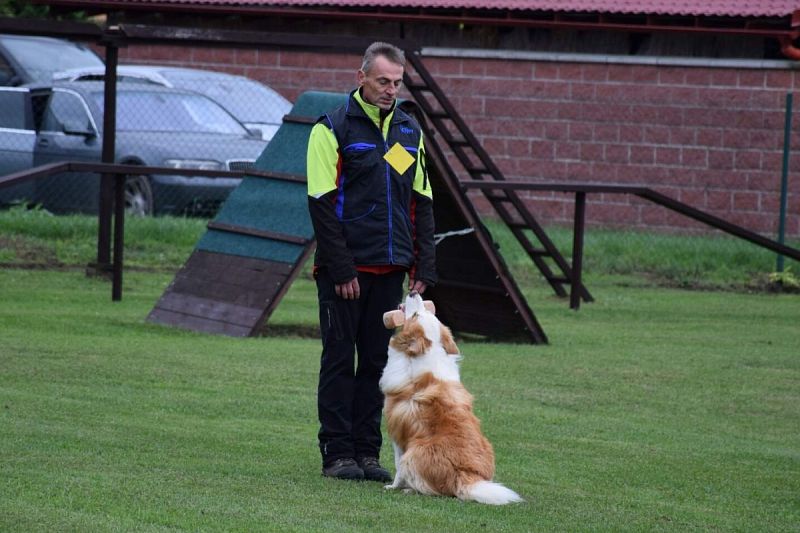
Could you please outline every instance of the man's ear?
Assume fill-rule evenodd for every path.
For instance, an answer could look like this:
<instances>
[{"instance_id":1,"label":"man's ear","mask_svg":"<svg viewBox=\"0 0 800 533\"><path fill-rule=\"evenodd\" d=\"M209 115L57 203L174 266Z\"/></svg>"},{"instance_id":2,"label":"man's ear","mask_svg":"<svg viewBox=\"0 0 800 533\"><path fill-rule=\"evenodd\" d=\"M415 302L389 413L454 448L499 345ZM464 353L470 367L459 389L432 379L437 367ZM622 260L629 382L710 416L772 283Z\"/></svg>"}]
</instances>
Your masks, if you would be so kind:
<instances>
[{"instance_id":1,"label":"man's ear","mask_svg":"<svg viewBox=\"0 0 800 533\"><path fill-rule=\"evenodd\" d=\"M363 86L364 83L366 78L366 74L361 70L359 69L357 73L357 81L359 86Z\"/></svg>"}]
</instances>

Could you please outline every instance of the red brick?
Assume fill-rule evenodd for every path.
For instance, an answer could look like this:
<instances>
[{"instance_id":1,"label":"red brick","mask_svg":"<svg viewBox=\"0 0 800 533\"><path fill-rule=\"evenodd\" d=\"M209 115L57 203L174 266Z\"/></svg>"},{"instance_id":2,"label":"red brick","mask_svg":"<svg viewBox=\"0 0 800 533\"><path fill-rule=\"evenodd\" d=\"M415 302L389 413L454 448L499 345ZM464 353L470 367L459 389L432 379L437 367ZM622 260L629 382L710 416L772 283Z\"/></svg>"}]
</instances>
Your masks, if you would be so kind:
<instances>
[{"instance_id":1,"label":"red brick","mask_svg":"<svg viewBox=\"0 0 800 533\"><path fill-rule=\"evenodd\" d=\"M517 78L527 80L533 79L534 67L528 62L524 61L502 60L493 60L486 62L484 66L485 70L484 75L491 77L510 78Z\"/></svg>"},{"instance_id":2,"label":"red brick","mask_svg":"<svg viewBox=\"0 0 800 533\"><path fill-rule=\"evenodd\" d=\"M658 122L659 110L659 106L649 105L634 105L631 109L631 117L628 122L644 125L650 125Z\"/></svg>"},{"instance_id":3,"label":"red brick","mask_svg":"<svg viewBox=\"0 0 800 533\"><path fill-rule=\"evenodd\" d=\"M555 155L556 159L561 160L578 160L580 156L580 150L578 145L574 143L560 142L555 144Z\"/></svg>"},{"instance_id":4,"label":"red brick","mask_svg":"<svg viewBox=\"0 0 800 533\"><path fill-rule=\"evenodd\" d=\"M708 150L708 168L713 169L729 170L733 168L733 152L726 150Z\"/></svg>"},{"instance_id":5,"label":"red brick","mask_svg":"<svg viewBox=\"0 0 800 533\"><path fill-rule=\"evenodd\" d=\"M711 70L711 85L716 86L736 87L738 80L737 71L730 69Z\"/></svg>"},{"instance_id":6,"label":"red brick","mask_svg":"<svg viewBox=\"0 0 800 533\"><path fill-rule=\"evenodd\" d=\"M601 87L594 84L573 82L569 84L569 95L571 99L579 102L584 101L594 101L596 98L595 91Z\"/></svg>"},{"instance_id":7,"label":"red brick","mask_svg":"<svg viewBox=\"0 0 800 533\"><path fill-rule=\"evenodd\" d=\"M746 130L738 129L728 129L724 131L723 138L723 146L727 148L740 149L744 149L749 147L749 135Z\"/></svg>"},{"instance_id":8,"label":"red brick","mask_svg":"<svg viewBox=\"0 0 800 533\"><path fill-rule=\"evenodd\" d=\"M609 64L607 68L608 69L607 78L609 81L616 82L626 82L632 80L632 72L633 66L621 64Z\"/></svg>"},{"instance_id":9,"label":"red brick","mask_svg":"<svg viewBox=\"0 0 800 533\"><path fill-rule=\"evenodd\" d=\"M681 202L699 209L706 207L707 203L707 194L705 189L689 188L681 189L671 192L669 195L677 199Z\"/></svg>"},{"instance_id":10,"label":"red brick","mask_svg":"<svg viewBox=\"0 0 800 533\"><path fill-rule=\"evenodd\" d=\"M697 129L693 128L687 128L677 127L670 130L670 143L676 145L694 145L696 141L695 137Z\"/></svg>"},{"instance_id":11,"label":"red brick","mask_svg":"<svg viewBox=\"0 0 800 533\"><path fill-rule=\"evenodd\" d=\"M581 160L586 161L600 161L604 160L604 148L602 144L586 143L580 143L580 156Z\"/></svg>"},{"instance_id":12,"label":"red brick","mask_svg":"<svg viewBox=\"0 0 800 533\"><path fill-rule=\"evenodd\" d=\"M551 141L542 141L532 140L530 143L530 152L533 157L545 159L553 159L555 156L555 143Z\"/></svg>"},{"instance_id":13,"label":"red brick","mask_svg":"<svg viewBox=\"0 0 800 533\"><path fill-rule=\"evenodd\" d=\"M588 124L578 123L570 123L568 126L568 138L572 141L588 141L592 140L593 134L593 126Z\"/></svg>"},{"instance_id":14,"label":"red brick","mask_svg":"<svg viewBox=\"0 0 800 533\"><path fill-rule=\"evenodd\" d=\"M793 87L793 74L789 71L766 71L765 84L767 88L774 88L789 89Z\"/></svg>"},{"instance_id":15,"label":"red brick","mask_svg":"<svg viewBox=\"0 0 800 533\"><path fill-rule=\"evenodd\" d=\"M747 190L764 192L771 191L779 191L781 177L779 174L755 171L751 171L746 174L747 184Z\"/></svg>"},{"instance_id":16,"label":"red brick","mask_svg":"<svg viewBox=\"0 0 800 533\"><path fill-rule=\"evenodd\" d=\"M566 164L566 170L565 179L572 181L592 181L592 169L591 164L580 161L571 162L571 161Z\"/></svg>"},{"instance_id":17,"label":"red brick","mask_svg":"<svg viewBox=\"0 0 800 533\"><path fill-rule=\"evenodd\" d=\"M696 128L696 144L700 146L713 147L721 147L723 144L723 130L719 128Z\"/></svg>"},{"instance_id":18,"label":"red brick","mask_svg":"<svg viewBox=\"0 0 800 533\"><path fill-rule=\"evenodd\" d=\"M669 144L670 128L659 126L646 126L644 129L644 139L646 143L661 144Z\"/></svg>"},{"instance_id":19,"label":"red brick","mask_svg":"<svg viewBox=\"0 0 800 533\"><path fill-rule=\"evenodd\" d=\"M624 124L619 127L619 139L621 142L638 143L642 142L644 138L644 131L641 125L630 125Z\"/></svg>"},{"instance_id":20,"label":"red brick","mask_svg":"<svg viewBox=\"0 0 800 533\"><path fill-rule=\"evenodd\" d=\"M551 80L558 79L558 64L554 62L539 62L534 64L533 78L540 80Z\"/></svg>"},{"instance_id":21,"label":"red brick","mask_svg":"<svg viewBox=\"0 0 800 533\"><path fill-rule=\"evenodd\" d=\"M583 80L583 76L584 66L576 63L564 63L559 65L558 72L558 78L562 80L575 81Z\"/></svg>"},{"instance_id":22,"label":"red brick","mask_svg":"<svg viewBox=\"0 0 800 533\"><path fill-rule=\"evenodd\" d=\"M213 64L222 64L227 65L235 62L235 50L228 48L215 48L199 47L193 49L192 57L192 61L196 63ZM174 52L171 47L153 47L151 54L150 59L169 59ZM161 54L166 54L162 57L158 56Z\"/></svg>"},{"instance_id":23,"label":"red brick","mask_svg":"<svg viewBox=\"0 0 800 533\"><path fill-rule=\"evenodd\" d=\"M583 80L586 81L603 82L608 80L607 66L602 64L589 63L583 65Z\"/></svg>"},{"instance_id":24,"label":"red brick","mask_svg":"<svg viewBox=\"0 0 800 533\"><path fill-rule=\"evenodd\" d=\"M651 146L642 146L632 145L630 148L630 162L640 164L651 165L655 163L655 149Z\"/></svg>"},{"instance_id":25,"label":"red brick","mask_svg":"<svg viewBox=\"0 0 800 533\"><path fill-rule=\"evenodd\" d=\"M732 206L732 194L730 191L716 190L713 189L708 191L707 196L707 207L712 210L717 211L730 211Z\"/></svg>"},{"instance_id":26,"label":"red brick","mask_svg":"<svg viewBox=\"0 0 800 533\"><path fill-rule=\"evenodd\" d=\"M671 85L679 85L684 84L686 69L685 67L663 67L659 69L659 75L658 79L660 84Z\"/></svg>"},{"instance_id":27,"label":"red brick","mask_svg":"<svg viewBox=\"0 0 800 533\"><path fill-rule=\"evenodd\" d=\"M737 85L740 87L764 87L766 84L766 76L764 71L756 70L740 70L738 73L738 81Z\"/></svg>"},{"instance_id":28,"label":"red brick","mask_svg":"<svg viewBox=\"0 0 800 533\"><path fill-rule=\"evenodd\" d=\"M704 68L687 68L685 76L685 85L706 86L711 84L712 76L710 71Z\"/></svg>"},{"instance_id":29,"label":"red brick","mask_svg":"<svg viewBox=\"0 0 800 533\"><path fill-rule=\"evenodd\" d=\"M471 63L471 60L464 60L456 58L425 58L425 66L430 70L432 74L439 76L444 76L461 75L463 71L463 65Z\"/></svg>"},{"instance_id":30,"label":"red brick","mask_svg":"<svg viewBox=\"0 0 800 533\"><path fill-rule=\"evenodd\" d=\"M738 151L735 156L734 166L738 170L761 169L761 153L758 151Z\"/></svg>"},{"instance_id":31,"label":"red brick","mask_svg":"<svg viewBox=\"0 0 800 533\"><path fill-rule=\"evenodd\" d=\"M543 137L550 140L559 141L566 141L569 137L569 128L567 123L561 122L548 122L545 126L544 134Z\"/></svg>"},{"instance_id":32,"label":"red brick","mask_svg":"<svg viewBox=\"0 0 800 533\"><path fill-rule=\"evenodd\" d=\"M632 81L637 84L656 84L659 80L659 71L658 67L643 65L637 65L630 67L632 68L631 77Z\"/></svg>"},{"instance_id":33,"label":"red brick","mask_svg":"<svg viewBox=\"0 0 800 533\"><path fill-rule=\"evenodd\" d=\"M256 64L259 66L270 67L275 67L279 66L280 62L280 58L281 52L263 49L259 49L257 52Z\"/></svg>"},{"instance_id":34,"label":"red brick","mask_svg":"<svg viewBox=\"0 0 800 533\"><path fill-rule=\"evenodd\" d=\"M513 139L506 139L507 154L511 157L527 157L532 155L531 142L527 140Z\"/></svg>"},{"instance_id":35,"label":"red brick","mask_svg":"<svg viewBox=\"0 0 800 533\"><path fill-rule=\"evenodd\" d=\"M681 150L681 161L684 166L693 167L708 167L708 150L699 148L693 148L683 147Z\"/></svg>"},{"instance_id":36,"label":"red brick","mask_svg":"<svg viewBox=\"0 0 800 533\"><path fill-rule=\"evenodd\" d=\"M759 208L759 193L754 192L737 191L732 194L733 198L733 209L737 211L757 211Z\"/></svg>"},{"instance_id":37,"label":"red brick","mask_svg":"<svg viewBox=\"0 0 800 533\"><path fill-rule=\"evenodd\" d=\"M609 144L605 146L605 160L610 162L627 164L629 161L629 149L627 145L613 144Z\"/></svg>"},{"instance_id":38,"label":"red brick","mask_svg":"<svg viewBox=\"0 0 800 533\"><path fill-rule=\"evenodd\" d=\"M619 140L619 126L612 124L598 124L594 126L593 136L592 137L594 141L603 142L615 142Z\"/></svg>"},{"instance_id":39,"label":"red brick","mask_svg":"<svg viewBox=\"0 0 800 533\"><path fill-rule=\"evenodd\" d=\"M656 147L656 164L661 165L680 165L680 149L669 147Z\"/></svg>"}]
</instances>

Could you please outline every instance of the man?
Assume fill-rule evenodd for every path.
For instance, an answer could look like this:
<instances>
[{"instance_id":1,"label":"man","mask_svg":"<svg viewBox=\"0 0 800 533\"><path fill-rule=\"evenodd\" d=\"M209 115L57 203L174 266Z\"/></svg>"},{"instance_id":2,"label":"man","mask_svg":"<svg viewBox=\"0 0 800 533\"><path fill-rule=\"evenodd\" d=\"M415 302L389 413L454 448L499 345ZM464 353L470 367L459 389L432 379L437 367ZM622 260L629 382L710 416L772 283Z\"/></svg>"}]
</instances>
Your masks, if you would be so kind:
<instances>
[{"instance_id":1,"label":"man","mask_svg":"<svg viewBox=\"0 0 800 533\"><path fill-rule=\"evenodd\" d=\"M382 313L397 307L403 296L403 280L408 273L408 289L422 293L436 282L433 231L432 192L425 171L423 142L420 127L414 119L396 107L396 98L402 83L405 61L403 51L391 44L376 42L367 48L357 78L359 87L351 93L346 104L321 117L311 132L307 154L308 204L317 242L314 271L318 292L322 351L318 390L319 442L325 476L343 479L363 479L387 482L393 478L378 462L382 439L380 425L383 399L378 384L386 360L390 331L382 326Z\"/></svg>"}]
</instances>

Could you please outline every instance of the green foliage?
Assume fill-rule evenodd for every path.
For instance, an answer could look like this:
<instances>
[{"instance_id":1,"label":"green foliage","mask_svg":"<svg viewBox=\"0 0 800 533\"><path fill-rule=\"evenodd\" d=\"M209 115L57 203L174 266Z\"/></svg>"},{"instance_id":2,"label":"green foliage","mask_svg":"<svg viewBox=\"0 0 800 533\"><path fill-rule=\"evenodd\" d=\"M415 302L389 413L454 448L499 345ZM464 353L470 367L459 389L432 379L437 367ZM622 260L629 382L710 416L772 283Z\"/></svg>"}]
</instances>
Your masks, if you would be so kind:
<instances>
[{"instance_id":1,"label":"green foliage","mask_svg":"<svg viewBox=\"0 0 800 533\"><path fill-rule=\"evenodd\" d=\"M791 270L791 268L787 268L780 272L774 272L769 275L769 282L787 290L800 290L800 280Z\"/></svg>"},{"instance_id":2,"label":"green foliage","mask_svg":"<svg viewBox=\"0 0 800 533\"><path fill-rule=\"evenodd\" d=\"M48 18L58 20L75 20L86 21L88 17L85 11L76 11L61 13L54 15L49 6L41 4L35 4L25 0L0 0L0 16L26 18Z\"/></svg>"},{"instance_id":3,"label":"green foliage","mask_svg":"<svg viewBox=\"0 0 800 533\"><path fill-rule=\"evenodd\" d=\"M37 4L32 4L28 1L24 0L0 0L0 15L10 17L37 18L45 18L49 13L49 6Z\"/></svg>"}]
</instances>

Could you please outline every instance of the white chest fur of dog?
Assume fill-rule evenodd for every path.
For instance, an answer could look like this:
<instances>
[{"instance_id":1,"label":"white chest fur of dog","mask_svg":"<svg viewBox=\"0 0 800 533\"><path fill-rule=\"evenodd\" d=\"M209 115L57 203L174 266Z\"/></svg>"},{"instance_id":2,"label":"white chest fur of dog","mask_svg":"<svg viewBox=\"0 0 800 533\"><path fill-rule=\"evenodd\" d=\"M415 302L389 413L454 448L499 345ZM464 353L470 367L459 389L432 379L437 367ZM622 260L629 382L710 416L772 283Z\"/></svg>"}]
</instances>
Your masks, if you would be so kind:
<instances>
[{"instance_id":1,"label":"white chest fur of dog","mask_svg":"<svg viewBox=\"0 0 800 533\"><path fill-rule=\"evenodd\" d=\"M522 501L521 497L512 490L491 481L494 474L494 453L491 445L481 432L479 419L472 412L472 397L460 382L458 362L460 355L449 329L441 324L435 315L426 310L419 295L413 293L405 302L405 322L391 339L388 351L388 361L379 384L385 396L384 410L389 434L393 442L396 472L393 483L386 489L410 489L423 494L453 496L462 499L497 505Z\"/></svg>"}]
</instances>

